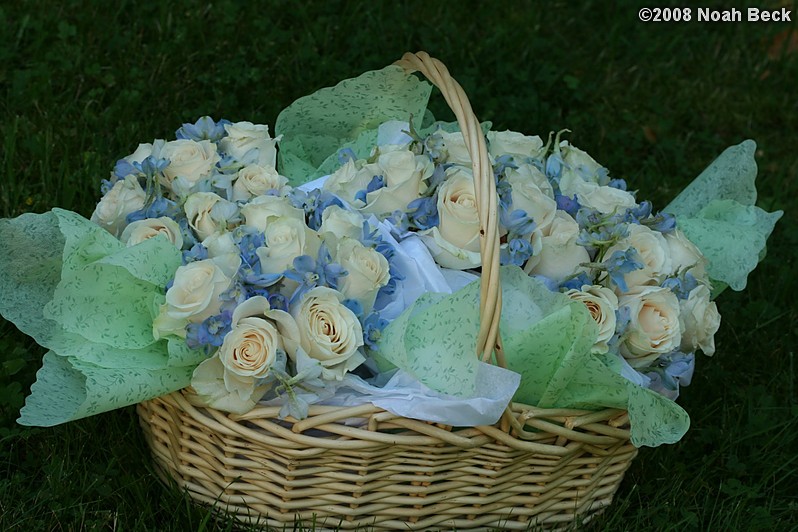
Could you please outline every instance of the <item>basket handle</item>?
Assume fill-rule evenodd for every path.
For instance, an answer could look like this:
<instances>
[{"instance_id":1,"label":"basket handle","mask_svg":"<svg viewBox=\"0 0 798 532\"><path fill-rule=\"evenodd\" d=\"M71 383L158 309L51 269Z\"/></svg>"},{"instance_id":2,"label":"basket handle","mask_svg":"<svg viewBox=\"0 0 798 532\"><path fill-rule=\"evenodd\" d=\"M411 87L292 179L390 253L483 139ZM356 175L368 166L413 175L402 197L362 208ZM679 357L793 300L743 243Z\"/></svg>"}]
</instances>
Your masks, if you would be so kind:
<instances>
[{"instance_id":1,"label":"basket handle","mask_svg":"<svg viewBox=\"0 0 798 532\"><path fill-rule=\"evenodd\" d=\"M480 301L480 328L477 340L476 351L483 361L488 361L495 349L497 364L506 368L499 335L499 322L501 310L501 296L499 271L500 244L499 240L497 196L493 173L484 136L467 96L458 82L452 78L444 64L422 51L415 53L406 53L396 64L410 73L418 71L439 89L455 116L463 135L467 149L471 157L480 227L480 247L482 262Z\"/></svg>"}]
</instances>

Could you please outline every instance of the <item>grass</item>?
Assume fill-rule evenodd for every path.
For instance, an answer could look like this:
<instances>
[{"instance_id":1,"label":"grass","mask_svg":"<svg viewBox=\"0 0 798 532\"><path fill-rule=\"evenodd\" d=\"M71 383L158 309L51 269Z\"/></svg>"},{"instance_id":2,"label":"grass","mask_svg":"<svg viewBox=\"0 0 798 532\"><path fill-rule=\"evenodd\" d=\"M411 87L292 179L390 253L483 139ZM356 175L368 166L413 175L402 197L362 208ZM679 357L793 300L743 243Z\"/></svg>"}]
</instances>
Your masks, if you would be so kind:
<instances>
[{"instance_id":1,"label":"grass","mask_svg":"<svg viewBox=\"0 0 798 532\"><path fill-rule=\"evenodd\" d=\"M785 530L798 528L798 420L796 268L798 165L795 148L798 129L798 32L795 23L642 23L637 20L638 3L573 2L451 3L404 1L385 3L271 1L262 3L214 2L50 2L30 0L0 6L0 217L61 207L89 215L99 195L99 184L116 159L133 151L138 143L171 135L181 123L205 115L273 124L280 109L304 94L394 61L404 52L424 49L444 61L469 94L478 116L496 127L537 134L568 127L573 141L661 207L726 147L752 137L758 144L760 207L786 210L770 242L767 258L750 278L745 293L725 292L718 301L723 318L714 359L698 359L696 377L679 401L693 418L690 433L677 445L641 450L613 504L593 527L602 530ZM230 529L231 522L192 505L181 493L164 488L152 474L146 449L132 408L48 429L22 428L14 420L41 361L42 349L2 321L0 339L0 530L189 530ZM787 7L798 18L796 3L765 0L760 7ZM440 98L431 105L437 117L449 117Z\"/></svg>"}]
</instances>

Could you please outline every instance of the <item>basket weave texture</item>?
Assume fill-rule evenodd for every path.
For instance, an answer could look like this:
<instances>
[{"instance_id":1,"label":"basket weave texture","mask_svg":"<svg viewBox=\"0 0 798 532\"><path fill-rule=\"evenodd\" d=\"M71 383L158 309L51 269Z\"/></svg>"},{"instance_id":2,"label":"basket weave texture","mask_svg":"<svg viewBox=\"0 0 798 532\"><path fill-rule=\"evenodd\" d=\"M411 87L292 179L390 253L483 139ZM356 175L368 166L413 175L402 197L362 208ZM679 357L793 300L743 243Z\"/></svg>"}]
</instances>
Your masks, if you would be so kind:
<instances>
[{"instance_id":1,"label":"basket weave texture","mask_svg":"<svg viewBox=\"0 0 798 532\"><path fill-rule=\"evenodd\" d=\"M513 403L496 426L457 428L400 417L371 405L347 408L313 405L306 420L278 419L279 408L260 406L244 415L233 415L197 405L189 391L181 391L138 404L138 415L163 480L172 479L196 501L217 506L246 522L281 527L301 521L304 526L341 529L406 530L493 528L525 530L537 527L558 528L586 521L609 504L637 450L629 441L628 416L621 410L590 411L567 409L544 409ZM459 123L472 159L481 229L482 277L480 309L481 321L476 352L484 359L505 366L498 327L501 304L497 200L491 165L479 123L464 92L442 63L422 52L406 55L396 64L425 75L441 91Z\"/></svg>"}]
</instances>

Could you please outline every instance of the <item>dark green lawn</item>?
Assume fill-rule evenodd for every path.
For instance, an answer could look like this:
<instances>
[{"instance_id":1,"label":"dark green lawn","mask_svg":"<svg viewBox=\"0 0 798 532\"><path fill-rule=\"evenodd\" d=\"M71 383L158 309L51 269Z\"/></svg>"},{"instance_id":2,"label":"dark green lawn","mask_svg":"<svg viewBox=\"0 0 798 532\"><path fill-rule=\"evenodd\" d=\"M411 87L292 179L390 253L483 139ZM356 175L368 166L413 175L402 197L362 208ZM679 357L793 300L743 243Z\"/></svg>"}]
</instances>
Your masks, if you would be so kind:
<instances>
[{"instance_id":1,"label":"dark green lawn","mask_svg":"<svg viewBox=\"0 0 798 532\"><path fill-rule=\"evenodd\" d=\"M718 301L723 318L714 359L699 358L695 379L679 401L692 416L692 429L678 445L641 451L612 506L596 524L598 530L788 530L798 528L798 427L796 247L798 243L798 30L795 23L670 23L640 23L635 2L431 2L233 2L52 2L40 0L4 3L0 10L0 217L59 206L89 216L99 195L99 184L118 158L132 152L138 143L168 136L182 123L205 115L273 124L280 110L298 97L398 59L406 51L426 50L443 61L465 88L480 119L493 121L494 127L539 135L569 127L572 141L661 208L726 147L750 137L758 142L760 207L786 211L770 241L768 254L743 293L725 292ZM0 322L0 530L164 529L189 530L229 526L157 483L132 408L50 429L22 429L14 421L44 352L6 322ZM788 7L798 19L796 2L761 0L760 7ZM436 117L450 118L440 97L431 104Z\"/></svg>"}]
</instances>

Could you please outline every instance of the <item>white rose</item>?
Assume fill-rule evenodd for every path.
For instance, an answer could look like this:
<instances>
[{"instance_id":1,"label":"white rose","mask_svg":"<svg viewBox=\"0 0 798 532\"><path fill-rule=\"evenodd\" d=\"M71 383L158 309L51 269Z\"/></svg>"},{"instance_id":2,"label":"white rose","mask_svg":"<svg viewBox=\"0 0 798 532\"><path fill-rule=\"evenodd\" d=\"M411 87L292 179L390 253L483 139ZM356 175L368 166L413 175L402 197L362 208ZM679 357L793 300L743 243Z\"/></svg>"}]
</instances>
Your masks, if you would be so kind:
<instances>
[{"instance_id":1,"label":"white rose","mask_svg":"<svg viewBox=\"0 0 798 532\"><path fill-rule=\"evenodd\" d=\"M165 304L161 305L159 314L154 321L153 326L154 337L158 339L169 334L185 337L185 326L189 323L200 323L209 317L218 313L221 306L220 295L230 287L232 277L236 269L225 271L212 259L192 262L178 268L172 285L167 292Z\"/></svg>"},{"instance_id":2,"label":"white rose","mask_svg":"<svg viewBox=\"0 0 798 532\"><path fill-rule=\"evenodd\" d=\"M187 184L193 185L202 179L210 176L216 164L220 160L216 145L207 139L199 142L185 139L166 142L159 152L159 158L170 160L169 164L163 171L164 185L171 190L172 183L177 177L181 177Z\"/></svg>"},{"instance_id":3,"label":"white rose","mask_svg":"<svg viewBox=\"0 0 798 532\"><path fill-rule=\"evenodd\" d=\"M161 217L157 218L149 218L135 221L128 225L123 231L120 239L130 247L150 238L160 235L166 236L178 249L182 249L183 243L183 239L180 227L174 220L168 217Z\"/></svg>"},{"instance_id":4,"label":"white rose","mask_svg":"<svg viewBox=\"0 0 798 532\"><path fill-rule=\"evenodd\" d=\"M630 322L625 339L621 346L621 353L633 368L645 367L661 355L680 348L682 329L680 321L680 307L678 299L669 289L656 286L640 286L618 298L618 306L627 306L630 311Z\"/></svg>"},{"instance_id":5,"label":"white rose","mask_svg":"<svg viewBox=\"0 0 798 532\"><path fill-rule=\"evenodd\" d=\"M331 205L322 212L322 221L319 231L325 241L330 249L336 249L338 240L346 237L358 239L362 236L364 219L359 213L347 210L337 205Z\"/></svg>"},{"instance_id":6,"label":"white rose","mask_svg":"<svg viewBox=\"0 0 798 532\"><path fill-rule=\"evenodd\" d=\"M128 215L143 208L146 200L146 194L139 184L137 178L128 176L123 179L117 181L113 186L98 203L91 217L91 221L101 226L115 236L127 225L126 219Z\"/></svg>"},{"instance_id":7,"label":"white rose","mask_svg":"<svg viewBox=\"0 0 798 532\"><path fill-rule=\"evenodd\" d=\"M662 233L653 230L646 226L635 224L628 224L629 236L608 249L605 255L608 259L616 251L624 251L631 247L636 249L643 265L642 269L635 270L625 274L624 279L630 289L635 286L649 284L660 284L664 277L672 271L671 258L668 244Z\"/></svg>"},{"instance_id":8,"label":"white rose","mask_svg":"<svg viewBox=\"0 0 798 532\"><path fill-rule=\"evenodd\" d=\"M419 233L438 263L444 267L462 270L475 267L481 264L479 234L480 227L473 178L470 171L461 167L453 167L447 170L447 178L438 190L437 208L439 216L439 225L423 232Z\"/></svg>"},{"instance_id":9,"label":"white rose","mask_svg":"<svg viewBox=\"0 0 798 532\"><path fill-rule=\"evenodd\" d=\"M682 334L681 349L686 352L692 352L700 348L707 356L712 356L715 351L714 335L718 331L721 318L715 302L710 301L710 289L701 283L689 293L688 299L680 301L682 319L684 328Z\"/></svg>"},{"instance_id":10,"label":"white rose","mask_svg":"<svg viewBox=\"0 0 798 532\"><path fill-rule=\"evenodd\" d=\"M615 335L616 323L616 316L615 312L618 308L618 299L612 291L605 287L594 285L583 285L580 290L572 289L566 292L567 296L573 300L578 301L584 304L599 327L599 333L592 350L598 353L606 353L608 349L608 341Z\"/></svg>"},{"instance_id":11,"label":"white rose","mask_svg":"<svg viewBox=\"0 0 798 532\"><path fill-rule=\"evenodd\" d=\"M355 200L357 193L361 190L365 190L372 178L368 171L361 171L355 161L350 159L347 163L342 166L332 174L329 177L323 184L323 189L328 191L342 198L357 208L365 205L360 201Z\"/></svg>"},{"instance_id":12,"label":"white rose","mask_svg":"<svg viewBox=\"0 0 798 532\"><path fill-rule=\"evenodd\" d=\"M281 194L285 191L288 180L286 177L279 175L274 167L251 164L239 170L233 186L232 201L246 201L253 197L264 195L271 190L275 190Z\"/></svg>"},{"instance_id":13,"label":"white rose","mask_svg":"<svg viewBox=\"0 0 798 532\"><path fill-rule=\"evenodd\" d=\"M522 159L530 157L537 157L542 150L543 146L542 139L538 136L527 136L517 132L511 131L496 132L490 131L487 136L490 148L489 151L492 156L496 158L502 155L511 155L516 158Z\"/></svg>"},{"instance_id":14,"label":"white rose","mask_svg":"<svg viewBox=\"0 0 798 532\"><path fill-rule=\"evenodd\" d=\"M541 172L530 165L524 165L518 169L510 169L507 173L507 181L511 186L512 201L511 210L522 210L533 220L540 231L545 232L554 220L557 209L557 204L553 197L553 192L551 186Z\"/></svg>"},{"instance_id":15,"label":"white rose","mask_svg":"<svg viewBox=\"0 0 798 532\"><path fill-rule=\"evenodd\" d=\"M279 218L290 217L304 222L304 211L293 206L288 198L280 196L258 196L241 207L241 213L244 217L246 225L252 226L261 232L265 231L271 220Z\"/></svg>"},{"instance_id":16,"label":"white rose","mask_svg":"<svg viewBox=\"0 0 798 532\"><path fill-rule=\"evenodd\" d=\"M379 290L389 282L390 278L389 264L386 258L375 249L363 246L359 241L352 238L343 238L338 245L336 255L338 261L348 273L339 280L338 289L347 299L354 299L361 303L365 314L369 313L372 309Z\"/></svg>"},{"instance_id":17,"label":"white rose","mask_svg":"<svg viewBox=\"0 0 798 532\"><path fill-rule=\"evenodd\" d=\"M547 229L547 234L541 231L535 231L540 234L540 252L530 257L525 267L525 271L530 274L544 276L559 284L572 275L587 270L581 264L590 262L590 256L585 248L577 244L579 233L579 227L576 221L569 215L562 211L557 211L553 220ZM535 238L533 233L533 244Z\"/></svg>"},{"instance_id":18,"label":"white rose","mask_svg":"<svg viewBox=\"0 0 798 532\"><path fill-rule=\"evenodd\" d=\"M465 140L461 132L448 133L441 130L437 133L441 136L447 153L446 162L464 166L465 167L471 168L472 164L471 158L466 146Z\"/></svg>"},{"instance_id":19,"label":"white rose","mask_svg":"<svg viewBox=\"0 0 798 532\"><path fill-rule=\"evenodd\" d=\"M270 139L268 125L256 125L250 122L245 121L224 125L228 135L219 141L220 147L223 151L241 162L253 162L262 166L276 167L276 144L279 139Z\"/></svg>"},{"instance_id":20,"label":"white rose","mask_svg":"<svg viewBox=\"0 0 798 532\"><path fill-rule=\"evenodd\" d=\"M569 144L567 140L560 143L560 150L564 164L562 177L572 174L579 175L583 181L598 182L599 172L603 167L598 163L587 153Z\"/></svg>"},{"instance_id":21,"label":"white rose","mask_svg":"<svg viewBox=\"0 0 798 532\"><path fill-rule=\"evenodd\" d=\"M292 266L294 259L302 255L310 255L315 261L321 244L321 239L316 232L308 228L304 221L291 217L273 218L266 227L264 232L265 245L255 250L259 258L262 272L266 274L281 274Z\"/></svg>"},{"instance_id":22,"label":"white rose","mask_svg":"<svg viewBox=\"0 0 798 532\"><path fill-rule=\"evenodd\" d=\"M123 159L129 163L141 163L145 159L153 154L153 144L149 143L144 143L138 145L137 149L131 154L123 158Z\"/></svg>"},{"instance_id":23,"label":"white rose","mask_svg":"<svg viewBox=\"0 0 798 532\"><path fill-rule=\"evenodd\" d=\"M233 313L230 332L224 337L223 343L219 350L219 355L223 365L227 371L241 377L263 378L267 376L279 350L283 350L293 358L300 341L300 335L294 318L286 312L279 310L271 310L268 299L262 296L254 296L237 306Z\"/></svg>"},{"instance_id":24,"label":"white rose","mask_svg":"<svg viewBox=\"0 0 798 532\"><path fill-rule=\"evenodd\" d=\"M687 270L698 280L708 284L709 280L706 269L708 262L697 247L678 229L664 235L668 248L671 261L671 269L668 273L673 274Z\"/></svg>"},{"instance_id":25,"label":"white rose","mask_svg":"<svg viewBox=\"0 0 798 532\"><path fill-rule=\"evenodd\" d=\"M240 249L234 240L231 232L217 232L208 237L201 242L202 246L207 249L207 255L209 259L214 259L214 261L224 272L236 272L241 264Z\"/></svg>"},{"instance_id":26,"label":"white rose","mask_svg":"<svg viewBox=\"0 0 798 532\"><path fill-rule=\"evenodd\" d=\"M373 175L383 175L385 186L367 194L366 199L366 206L362 208L363 212L379 215L390 214L397 210L405 211L410 202L420 197L427 188L425 180L431 176L434 170L434 166L430 158L424 155L416 155L407 150L395 150L380 154L376 163L365 166L362 171Z\"/></svg>"},{"instance_id":27,"label":"white rose","mask_svg":"<svg viewBox=\"0 0 798 532\"><path fill-rule=\"evenodd\" d=\"M203 240L215 233L227 229L229 222L237 212L237 208L234 204L211 192L198 192L189 196L184 204L184 208L189 225L194 229L199 237Z\"/></svg>"},{"instance_id":28,"label":"white rose","mask_svg":"<svg viewBox=\"0 0 798 532\"><path fill-rule=\"evenodd\" d=\"M291 309L299 330L302 348L313 359L318 360L323 367L322 377L329 380L341 380L346 372L353 370L365 360L359 349L364 344L362 326L353 312L341 303L343 296L337 291L324 287L316 287L304 294L300 302Z\"/></svg>"}]
</instances>

